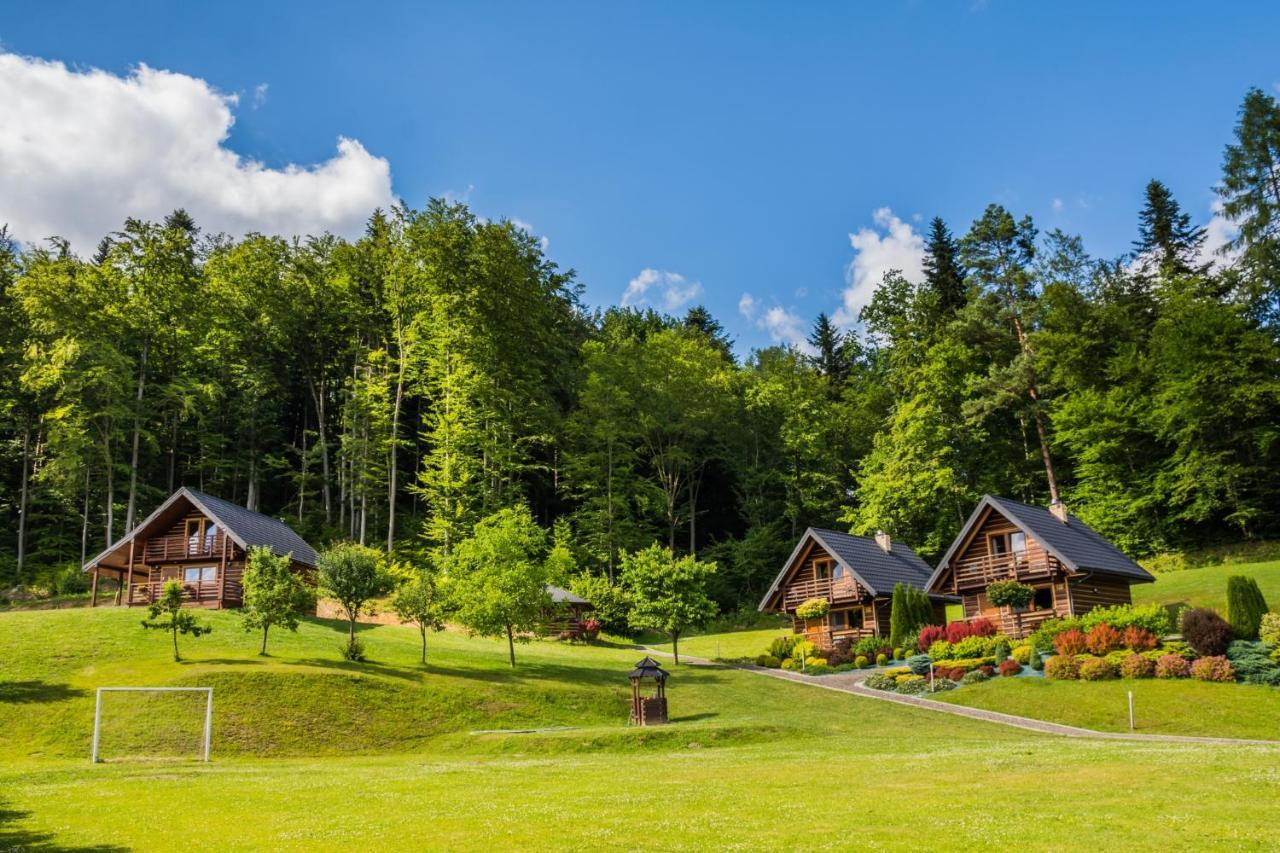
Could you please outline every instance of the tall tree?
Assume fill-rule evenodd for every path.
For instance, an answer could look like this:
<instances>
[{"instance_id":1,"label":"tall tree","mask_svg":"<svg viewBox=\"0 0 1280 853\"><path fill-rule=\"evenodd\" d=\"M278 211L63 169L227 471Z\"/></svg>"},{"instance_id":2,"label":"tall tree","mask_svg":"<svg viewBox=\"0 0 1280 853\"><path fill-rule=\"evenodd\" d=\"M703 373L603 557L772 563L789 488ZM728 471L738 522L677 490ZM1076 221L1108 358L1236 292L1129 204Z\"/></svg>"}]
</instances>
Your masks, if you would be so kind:
<instances>
[{"instance_id":1,"label":"tall tree","mask_svg":"<svg viewBox=\"0 0 1280 853\"><path fill-rule=\"evenodd\" d=\"M960 263L960 248L941 217L934 217L931 221L923 261L925 283L934 295L936 309L943 320L950 319L966 302L966 291L965 284L966 272Z\"/></svg>"},{"instance_id":2,"label":"tall tree","mask_svg":"<svg viewBox=\"0 0 1280 853\"><path fill-rule=\"evenodd\" d=\"M1165 278L1206 271L1208 264L1199 263L1198 258L1206 238L1205 228L1192 225L1191 216L1183 211L1166 186L1158 180L1153 179L1146 185L1144 206L1139 214L1139 238L1134 243L1134 257L1145 274L1157 273Z\"/></svg>"},{"instance_id":3,"label":"tall tree","mask_svg":"<svg viewBox=\"0 0 1280 853\"><path fill-rule=\"evenodd\" d=\"M1252 279L1251 286L1257 293L1256 299L1264 304L1264 315L1274 324L1280 317L1280 105L1274 97L1256 88L1251 88L1244 98L1235 129L1235 142L1226 147L1223 164L1223 177L1217 191L1223 202L1222 214L1240 230L1224 250L1239 250Z\"/></svg>"}]
</instances>

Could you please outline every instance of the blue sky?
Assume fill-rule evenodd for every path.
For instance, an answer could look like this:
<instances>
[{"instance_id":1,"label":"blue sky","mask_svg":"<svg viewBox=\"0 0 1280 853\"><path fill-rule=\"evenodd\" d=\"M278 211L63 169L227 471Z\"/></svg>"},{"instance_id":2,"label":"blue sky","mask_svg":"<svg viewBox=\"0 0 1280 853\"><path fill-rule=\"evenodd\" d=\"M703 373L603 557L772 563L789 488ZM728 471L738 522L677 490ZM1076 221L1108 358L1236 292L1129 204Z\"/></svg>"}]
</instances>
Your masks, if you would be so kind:
<instances>
[{"instance_id":1,"label":"blue sky","mask_svg":"<svg viewBox=\"0 0 1280 853\"><path fill-rule=\"evenodd\" d=\"M931 3L837 4L318 4L71 4L54 13L47 3L9 2L0 24L0 47L16 58L66 63L65 76L32 83L32 69L9 63L9 88L0 79L0 111L36 91L22 114L29 128L71 119L97 152L97 168L112 169L131 153L151 163L186 144L178 137L155 151L126 140L202 129L213 140L176 171L173 194L219 228L308 226L310 209L336 230L351 230L355 209L389 191L415 205L442 193L467 200L481 216L514 218L547 239L550 256L579 273L591 305L630 301L657 305L704 301L744 349L795 336L820 312L855 311L883 265L910 260L923 219L940 214L959 233L993 200L1034 217L1044 231L1057 226L1083 235L1090 250L1108 256L1127 250L1145 181L1159 176L1200 222L1209 220L1213 186L1238 105L1249 85L1275 92L1280 79L1280 5ZM127 196L136 207L171 205L160 180L147 192L54 167L0 131L0 153L10 155L0 170L0 213L27 240L52 227L90 239ZM213 92L240 96L225 108L234 120L225 142L200 93L157 84L118 109L111 94L59 96L92 68L128 80L141 64L200 82ZM320 172L293 196L274 189L270 176L292 164ZM224 156L245 158L192 188L192 173ZM17 209L22 198L48 203L40 219ZM269 174L241 178L249 160L260 162ZM140 117L118 131L111 122L131 109ZM336 151L339 137L359 142L343 155ZM153 127L148 116L165 109L171 117ZM124 165L113 180L132 180Z\"/></svg>"}]
</instances>

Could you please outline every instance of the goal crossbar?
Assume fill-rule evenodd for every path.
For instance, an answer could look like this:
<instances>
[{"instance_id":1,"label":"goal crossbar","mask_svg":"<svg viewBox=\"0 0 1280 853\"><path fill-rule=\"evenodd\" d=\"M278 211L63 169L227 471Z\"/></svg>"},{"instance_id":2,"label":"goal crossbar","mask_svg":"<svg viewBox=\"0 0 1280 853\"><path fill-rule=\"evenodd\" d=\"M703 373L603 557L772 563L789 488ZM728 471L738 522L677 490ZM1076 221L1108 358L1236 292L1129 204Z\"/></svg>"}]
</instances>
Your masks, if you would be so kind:
<instances>
[{"instance_id":1,"label":"goal crossbar","mask_svg":"<svg viewBox=\"0 0 1280 853\"><path fill-rule=\"evenodd\" d=\"M213 687L98 687L96 695L91 761L95 764L99 762L99 749L101 714L103 694L107 692L137 692L148 693L193 692L206 694L205 715L203 734L203 762L210 761L210 752L213 694Z\"/></svg>"}]
</instances>

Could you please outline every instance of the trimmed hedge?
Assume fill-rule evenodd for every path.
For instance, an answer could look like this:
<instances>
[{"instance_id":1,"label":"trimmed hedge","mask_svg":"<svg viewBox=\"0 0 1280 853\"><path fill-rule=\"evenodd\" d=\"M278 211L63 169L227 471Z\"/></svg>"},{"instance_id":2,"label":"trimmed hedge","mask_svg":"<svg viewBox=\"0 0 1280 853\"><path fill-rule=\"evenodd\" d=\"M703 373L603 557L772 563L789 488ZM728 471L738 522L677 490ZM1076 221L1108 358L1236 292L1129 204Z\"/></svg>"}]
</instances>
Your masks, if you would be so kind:
<instances>
[{"instance_id":1,"label":"trimmed hedge","mask_svg":"<svg viewBox=\"0 0 1280 853\"><path fill-rule=\"evenodd\" d=\"M1268 611L1267 604L1255 578L1246 576L1230 576L1227 583L1228 621L1237 637L1243 639L1257 639L1262 618Z\"/></svg>"}]
</instances>

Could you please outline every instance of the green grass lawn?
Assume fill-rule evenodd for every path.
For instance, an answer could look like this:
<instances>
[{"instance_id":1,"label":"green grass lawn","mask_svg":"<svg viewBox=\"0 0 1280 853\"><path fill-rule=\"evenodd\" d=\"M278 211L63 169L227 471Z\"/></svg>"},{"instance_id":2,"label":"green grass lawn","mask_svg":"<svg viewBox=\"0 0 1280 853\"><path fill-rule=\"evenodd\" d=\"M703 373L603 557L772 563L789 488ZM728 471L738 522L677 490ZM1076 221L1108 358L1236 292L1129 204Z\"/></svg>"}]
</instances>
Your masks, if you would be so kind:
<instances>
[{"instance_id":1,"label":"green grass lawn","mask_svg":"<svg viewBox=\"0 0 1280 853\"><path fill-rule=\"evenodd\" d=\"M0 848L69 849L115 845L122 849L539 849L596 848L717 849L968 847L1039 849L1226 846L1261 850L1275 841L1268 803L1280 799L1280 747L1215 747L1064 740L771 679L721 666L675 666L668 691L674 725L647 729L627 728L628 671L640 653L617 645L577 646L543 641L517 647L518 668L509 670L503 643L450 632L430 637L429 666L417 666L417 633L394 625L362 630L372 662L349 665L337 660L343 626L317 620L274 638L270 659L256 656L256 636L240 631L234 613L203 614L216 628L210 636L182 641L186 662L172 663L166 636L139 628L140 611L108 609L0 614ZM92 767L87 761L94 686L129 684L215 686L214 762L122 760ZM719 641L754 647L764 639L742 631ZM124 711L114 718L156 728L163 722ZM478 731L519 728L552 729L528 734Z\"/></svg>"},{"instance_id":2,"label":"green grass lawn","mask_svg":"<svg viewBox=\"0 0 1280 853\"><path fill-rule=\"evenodd\" d=\"M694 657L731 660L741 658L753 658L767 651L771 641L776 637L789 635L793 632L788 628L763 629L738 631L681 638L679 645L680 654ZM669 640L665 642L647 642L648 647L669 653L673 650Z\"/></svg>"},{"instance_id":3,"label":"green grass lawn","mask_svg":"<svg viewBox=\"0 0 1280 853\"><path fill-rule=\"evenodd\" d=\"M1227 564L1187 569L1159 574L1155 583L1133 585L1132 592L1134 604L1158 603L1168 606L1190 605L1214 608L1225 615L1227 579L1233 575L1251 576L1256 579L1272 610L1280 610L1280 561L1238 564Z\"/></svg>"}]
</instances>

